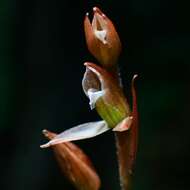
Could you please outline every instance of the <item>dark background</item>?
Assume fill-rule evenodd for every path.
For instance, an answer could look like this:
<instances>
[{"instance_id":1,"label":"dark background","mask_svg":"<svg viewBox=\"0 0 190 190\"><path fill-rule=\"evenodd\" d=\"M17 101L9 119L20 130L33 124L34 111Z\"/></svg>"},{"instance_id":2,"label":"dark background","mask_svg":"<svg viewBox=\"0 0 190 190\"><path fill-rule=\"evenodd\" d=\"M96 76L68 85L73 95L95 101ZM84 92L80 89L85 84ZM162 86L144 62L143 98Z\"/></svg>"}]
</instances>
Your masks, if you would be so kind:
<instances>
[{"instance_id":1,"label":"dark background","mask_svg":"<svg viewBox=\"0 0 190 190\"><path fill-rule=\"evenodd\" d=\"M95 111L90 111L87 99L82 91L81 80L85 69L83 65L83 61L95 61L87 50L84 37L83 26L83 19L86 11L91 11L92 7L96 5L102 8L107 15L114 21L123 44L123 50L120 61L120 66L126 94L130 97L130 81L133 74L138 73L139 77L137 85L140 121L140 131L139 148L135 172L133 190L188 190L190 185L189 146L189 138L190 128L189 124L190 88L190 64L189 5L184 1L170 0L149 0L85 1L80 0L76 1L62 0L49 1L21 0L0 0L0 7L0 135L1 148L0 153L0 190L28 190L73 189L62 175L50 149L42 150L38 146L46 141L40 131L45 128L56 132L60 132L77 124L100 119ZM113 133L109 132L96 138L77 142L91 158L102 180L102 190L119 190L118 176L115 152L114 138Z\"/></svg>"}]
</instances>

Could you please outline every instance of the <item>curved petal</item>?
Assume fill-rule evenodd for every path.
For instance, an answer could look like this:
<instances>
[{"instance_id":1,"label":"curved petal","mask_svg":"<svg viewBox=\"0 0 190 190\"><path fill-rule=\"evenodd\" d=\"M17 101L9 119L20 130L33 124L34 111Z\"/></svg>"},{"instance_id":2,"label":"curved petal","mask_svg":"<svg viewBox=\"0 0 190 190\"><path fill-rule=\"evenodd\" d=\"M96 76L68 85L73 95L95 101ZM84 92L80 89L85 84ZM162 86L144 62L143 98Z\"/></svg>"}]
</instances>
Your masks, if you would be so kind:
<instances>
[{"instance_id":1,"label":"curved petal","mask_svg":"<svg viewBox=\"0 0 190 190\"><path fill-rule=\"evenodd\" d=\"M72 141L80 140L94 137L103 133L110 129L105 121L98 121L96 122L91 122L79 125L75 127L69 129L61 133L56 136L46 144L40 146L41 148L45 148L50 146L65 142Z\"/></svg>"},{"instance_id":2,"label":"curved petal","mask_svg":"<svg viewBox=\"0 0 190 190\"><path fill-rule=\"evenodd\" d=\"M82 83L83 90L86 95L89 99L90 100L89 105L90 103L90 108L93 109L95 108L95 103L96 105L97 100L105 94L105 91L103 90L101 90L101 84L97 76L87 67L86 66L86 70L83 78Z\"/></svg>"},{"instance_id":3,"label":"curved petal","mask_svg":"<svg viewBox=\"0 0 190 190\"><path fill-rule=\"evenodd\" d=\"M82 82L82 86L83 90L87 97L90 95L88 93L89 89L93 89L93 91L97 91L101 90L101 84L97 76L87 67L86 66L86 70L83 77Z\"/></svg>"}]
</instances>

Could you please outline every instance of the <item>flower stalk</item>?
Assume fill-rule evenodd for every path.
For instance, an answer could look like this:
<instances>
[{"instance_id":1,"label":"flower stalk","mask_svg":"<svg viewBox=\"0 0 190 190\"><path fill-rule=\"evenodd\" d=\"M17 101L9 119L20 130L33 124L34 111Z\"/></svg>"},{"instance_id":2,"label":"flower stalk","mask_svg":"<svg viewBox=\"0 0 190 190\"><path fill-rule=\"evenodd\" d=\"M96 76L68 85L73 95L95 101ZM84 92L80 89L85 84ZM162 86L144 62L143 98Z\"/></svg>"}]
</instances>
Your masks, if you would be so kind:
<instances>
[{"instance_id":1,"label":"flower stalk","mask_svg":"<svg viewBox=\"0 0 190 190\"><path fill-rule=\"evenodd\" d=\"M120 183L122 190L129 190L132 188L132 184L131 183L135 159L136 159L137 148L138 134L138 119L137 104L136 93L134 85L135 80L137 76L138 75L135 75L132 80L132 86L133 106L133 111L132 116L133 114L133 121L130 130L122 132L115 132L116 143L118 160L119 167Z\"/></svg>"},{"instance_id":2,"label":"flower stalk","mask_svg":"<svg viewBox=\"0 0 190 190\"><path fill-rule=\"evenodd\" d=\"M132 88L133 104L132 113L129 107L127 100L123 94L121 86L119 82L117 66L117 62L119 55L121 51L121 45L119 37L111 20L102 13L99 8L94 8L94 15L91 26L87 15L85 18L84 25L87 45L89 50L97 59L107 72L108 73L103 75L105 76L104 80L108 81L109 78L110 84L114 84L114 88L109 87L110 93L108 93L108 97L104 96L97 101L96 105L96 109L100 116L107 122L110 127L116 127L112 130L116 132L115 133L116 144L118 159L119 168L120 182L122 190L131 190L131 177L137 149L137 134L138 118L137 109L136 94L134 86L135 75L132 81ZM96 35L96 29L99 28L102 32L102 38ZM112 102L115 102L115 104L108 103L107 99L112 96L113 94ZM107 56L111 59L106 58ZM124 109L117 109L122 108ZM108 62L105 61L108 60Z\"/></svg>"}]
</instances>

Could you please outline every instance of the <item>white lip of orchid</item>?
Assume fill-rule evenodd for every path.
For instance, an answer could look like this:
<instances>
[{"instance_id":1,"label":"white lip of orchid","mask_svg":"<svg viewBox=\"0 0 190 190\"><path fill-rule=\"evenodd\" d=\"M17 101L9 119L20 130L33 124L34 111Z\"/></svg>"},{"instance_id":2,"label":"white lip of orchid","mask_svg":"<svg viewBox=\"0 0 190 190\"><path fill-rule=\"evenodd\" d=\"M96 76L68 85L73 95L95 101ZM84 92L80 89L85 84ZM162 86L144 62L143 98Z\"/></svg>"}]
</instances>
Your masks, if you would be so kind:
<instances>
[{"instance_id":1,"label":"white lip of orchid","mask_svg":"<svg viewBox=\"0 0 190 190\"><path fill-rule=\"evenodd\" d=\"M93 19L92 24L92 28L96 37L104 44L107 44L108 43L106 39L107 35L107 24L104 18L104 15L100 15L97 11L96 13L96 8L94 8L95 13ZM100 28L99 30L98 25L99 23Z\"/></svg>"},{"instance_id":2,"label":"white lip of orchid","mask_svg":"<svg viewBox=\"0 0 190 190\"><path fill-rule=\"evenodd\" d=\"M109 130L111 130L110 129L107 123L104 120L102 121L91 122L79 125L69 129L57 135L51 140L47 143L43 145L39 146L42 148L45 148L58 144L66 142L79 140L91 138L99 135ZM121 122L117 124L113 131L117 131L121 132L130 129L132 122L133 117L131 116L124 118Z\"/></svg>"},{"instance_id":3,"label":"white lip of orchid","mask_svg":"<svg viewBox=\"0 0 190 190\"><path fill-rule=\"evenodd\" d=\"M105 95L105 90L102 90L98 91L95 89L91 89L93 88L89 89L87 93L88 95L89 101L90 99L89 105L90 103L90 108L93 109L95 108L95 105L98 99Z\"/></svg>"},{"instance_id":4,"label":"white lip of orchid","mask_svg":"<svg viewBox=\"0 0 190 190\"><path fill-rule=\"evenodd\" d=\"M106 30L94 30L94 33L97 38L104 44L107 44L106 38L107 32Z\"/></svg>"},{"instance_id":5,"label":"white lip of orchid","mask_svg":"<svg viewBox=\"0 0 190 190\"><path fill-rule=\"evenodd\" d=\"M64 131L56 136L51 140L47 143L43 145L39 146L42 148L46 148L50 146L66 142L79 140L91 138L101 134L105 132L110 129L108 126L108 124L103 120L104 121L91 122L79 125Z\"/></svg>"}]
</instances>

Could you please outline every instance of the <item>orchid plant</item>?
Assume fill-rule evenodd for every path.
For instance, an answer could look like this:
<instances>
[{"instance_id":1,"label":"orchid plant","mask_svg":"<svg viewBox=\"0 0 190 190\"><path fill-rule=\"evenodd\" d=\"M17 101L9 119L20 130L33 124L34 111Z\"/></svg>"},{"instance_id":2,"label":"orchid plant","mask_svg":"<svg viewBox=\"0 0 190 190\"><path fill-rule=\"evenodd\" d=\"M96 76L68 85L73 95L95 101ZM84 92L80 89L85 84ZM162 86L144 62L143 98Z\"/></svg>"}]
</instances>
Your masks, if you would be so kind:
<instances>
[{"instance_id":1,"label":"orchid plant","mask_svg":"<svg viewBox=\"0 0 190 190\"><path fill-rule=\"evenodd\" d=\"M137 75L134 75L131 85L132 89L133 102L132 111L123 92L122 85L117 68L117 61L121 51L121 42L114 26L111 20L98 8L94 6L93 11L93 18L91 23L87 12L84 21L84 30L88 49L91 53L98 61L99 65L89 62L84 63L86 70L82 82L83 91L89 99L89 104L91 109L96 109L103 120L99 121L85 123L66 130L58 135L43 129L44 134L50 141L40 147L43 148L52 147L55 152L56 157L64 174L73 184L78 190L98 190L100 187L100 179L89 159L83 151L71 141L73 141L95 137L111 129L115 133L120 177L120 182L122 190L129 190L131 187L131 179L133 167L136 155L137 146L138 124L137 104L136 99L136 94L134 86L134 82Z\"/></svg>"}]
</instances>

